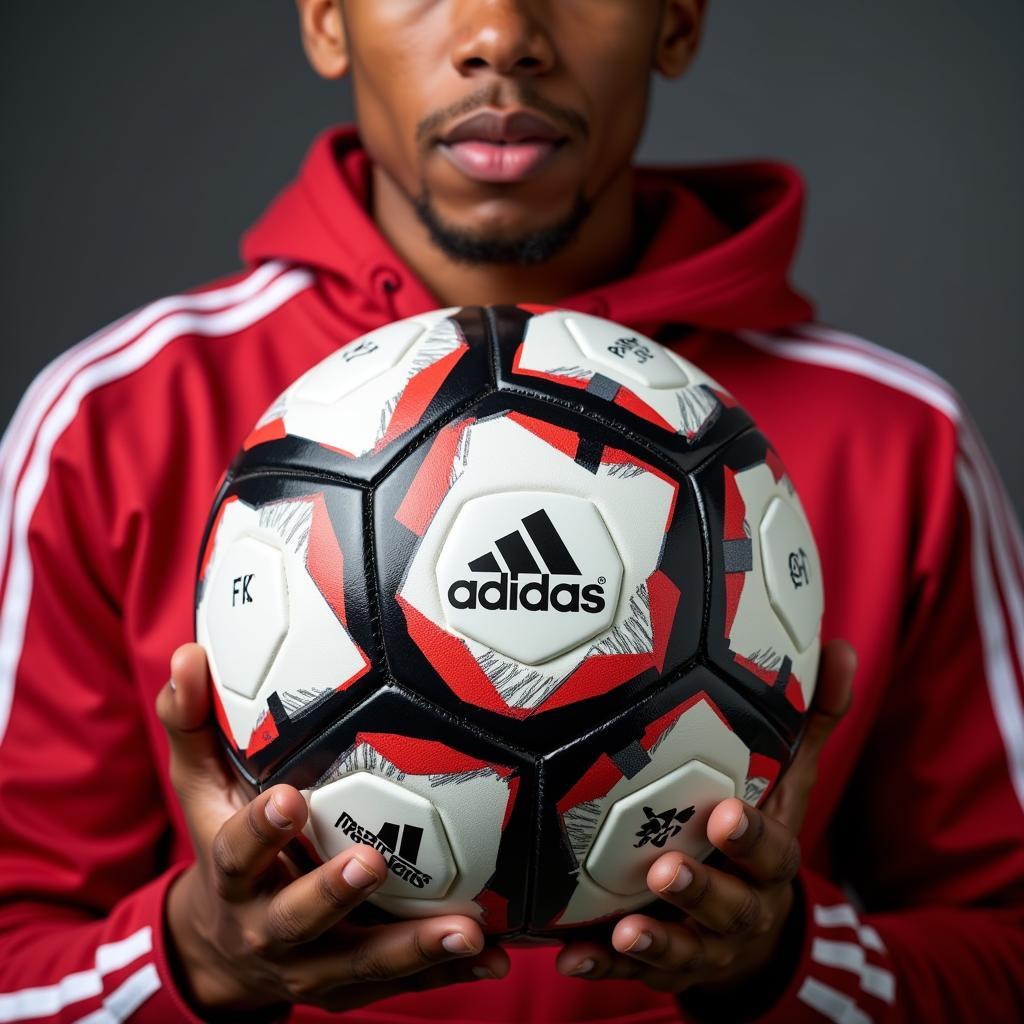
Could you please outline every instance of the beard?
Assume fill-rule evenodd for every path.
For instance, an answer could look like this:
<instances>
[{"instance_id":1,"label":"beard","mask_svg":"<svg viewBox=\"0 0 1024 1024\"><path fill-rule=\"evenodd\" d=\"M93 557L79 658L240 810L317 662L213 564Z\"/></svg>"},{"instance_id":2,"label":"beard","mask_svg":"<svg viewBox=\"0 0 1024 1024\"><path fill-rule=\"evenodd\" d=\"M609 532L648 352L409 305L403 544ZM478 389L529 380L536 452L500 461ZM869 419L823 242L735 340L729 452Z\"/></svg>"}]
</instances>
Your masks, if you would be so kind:
<instances>
[{"instance_id":1,"label":"beard","mask_svg":"<svg viewBox=\"0 0 1024 1024\"><path fill-rule=\"evenodd\" d=\"M470 265L497 264L525 266L534 266L548 261L574 238L591 211L592 206L581 191L577 193L573 206L565 217L551 225L510 237L467 230L444 222L436 210L426 185L414 201L414 209L419 220L428 230L432 242L452 261Z\"/></svg>"}]
</instances>

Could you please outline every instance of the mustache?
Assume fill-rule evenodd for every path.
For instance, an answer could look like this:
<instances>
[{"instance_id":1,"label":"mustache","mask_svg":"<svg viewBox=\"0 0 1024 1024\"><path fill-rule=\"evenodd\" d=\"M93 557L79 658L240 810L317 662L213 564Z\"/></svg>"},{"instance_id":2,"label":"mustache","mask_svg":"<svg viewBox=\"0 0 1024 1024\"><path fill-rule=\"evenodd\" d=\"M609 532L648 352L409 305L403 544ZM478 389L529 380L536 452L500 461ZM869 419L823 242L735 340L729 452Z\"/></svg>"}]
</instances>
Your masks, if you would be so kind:
<instances>
[{"instance_id":1,"label":"mustache","mask_svg":"<svg viewBox=\"0 0 1024 1024\"><path fill-rule=\"evenodd\" d=\"M429 141L440 132L443 127L454 119L478 109L489 107L498 107L499 93L492 87L485 87L470 94L447 106L429 114L418 123L415 130L416 143ZM579 112L551 101L529 85L521 85L511 103L536 110L584 138L589 137L589 124L586 118Z\"/></svg>"}]
</instances>

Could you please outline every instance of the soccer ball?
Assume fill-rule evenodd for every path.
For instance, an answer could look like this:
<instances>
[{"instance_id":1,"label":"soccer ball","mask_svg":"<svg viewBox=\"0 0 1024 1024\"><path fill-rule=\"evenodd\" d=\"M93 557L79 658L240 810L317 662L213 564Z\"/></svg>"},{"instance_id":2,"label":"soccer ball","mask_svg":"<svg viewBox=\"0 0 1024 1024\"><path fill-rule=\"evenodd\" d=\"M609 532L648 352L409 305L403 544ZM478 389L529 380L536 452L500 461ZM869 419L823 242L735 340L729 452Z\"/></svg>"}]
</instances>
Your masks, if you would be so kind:
<instances>
[{"instance_id":1,"label":"soccer ball","mask_svg":"<svg viewBox=\"0 0 1024 1024\"><path fill-rule=\"evenodd\" d=\"M651 903L645 872L668 849L705 859L707 815L726 796L761 804L793 757L816 678L823 593L818 553L799 499L778 455L731 396L692 364L649 338L601 318L544 306L444 309L390 324L345 345L290 386L262 417L225 476L203 539L195 602L197 638L209 655L216 715L228 755L250 793L283 781L301 789L311 810L296 856L314 865L359 842L374 845L389 863L388 877L370 899L378 919L464 913L503 939L578 935Z\"/></svg>"}]
</instances>

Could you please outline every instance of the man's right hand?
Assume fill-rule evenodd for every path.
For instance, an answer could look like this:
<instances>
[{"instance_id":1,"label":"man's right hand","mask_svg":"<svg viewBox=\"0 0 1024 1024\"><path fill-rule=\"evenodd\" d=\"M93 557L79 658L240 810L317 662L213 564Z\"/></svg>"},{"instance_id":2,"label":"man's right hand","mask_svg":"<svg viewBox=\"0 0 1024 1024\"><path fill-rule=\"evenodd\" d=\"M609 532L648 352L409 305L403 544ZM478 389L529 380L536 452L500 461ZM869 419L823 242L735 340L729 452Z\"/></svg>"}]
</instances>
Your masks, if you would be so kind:
<instances>
[{"instance_id":1,"label":"man's right hand","mask_svg":"<svg viewBox=\"0 0 1024 1024\"><path fill-rule=\"evenodd\" d=\"M450 915L372 926L348 924L345 917L383 882L388 867L380 853L367 845L357 845L298 878L279 854L304 826L309 809L297 788L278 784L245 804L220 750L211 721L208 666L204 650L197 643L179 646L171 658L171 679L157 697L157 711L170 740L170 775L192 837L196 860L172 885L166 902L169 942L190 1001L202 1015L303 1003L339 1012L405 992L506 975L511 962L501 946L485 947L482 929L470 916Z\"/></svg>"}]
</instances>

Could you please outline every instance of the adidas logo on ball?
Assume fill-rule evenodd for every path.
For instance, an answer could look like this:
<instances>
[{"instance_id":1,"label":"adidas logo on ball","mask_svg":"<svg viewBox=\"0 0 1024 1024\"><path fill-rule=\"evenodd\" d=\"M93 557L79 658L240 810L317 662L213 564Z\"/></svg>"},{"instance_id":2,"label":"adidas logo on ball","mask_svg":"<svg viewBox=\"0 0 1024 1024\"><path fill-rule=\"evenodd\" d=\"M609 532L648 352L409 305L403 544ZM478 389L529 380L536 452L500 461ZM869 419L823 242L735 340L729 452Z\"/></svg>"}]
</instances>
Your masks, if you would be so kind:
<instances>
[{"instance_id":1,"label":"adidas logo on ball","mask_svg":"<svg viewBox=\"0 0 1024 1024\"><path fill-rule=\"evenodd\" d=\"M604 577L586 585L576 582L551 583L552 577L581 576L581 571L546 511L541 509L521 519L523 527L533 543L543 565L539 564L519 529L496 539L495 545L504 563L505 569L493 552L488 552L470 561L467 565L473 574L498 574L500 578L480 583L477 579L458 579L450 585L447 592L448 601L456 609L518 610L600 613L605 609ZM539 580L522 582L519 576L539 576Z\"/></svg>"}]
</instances>

